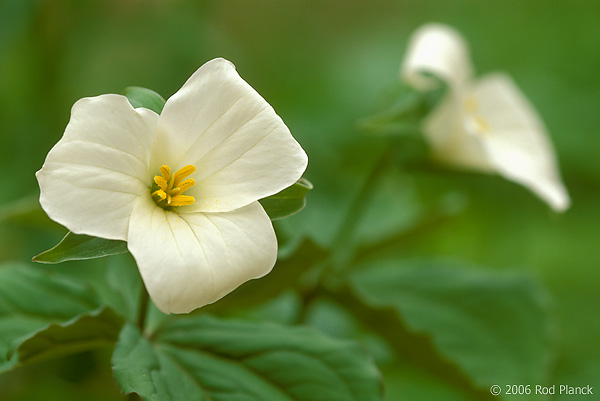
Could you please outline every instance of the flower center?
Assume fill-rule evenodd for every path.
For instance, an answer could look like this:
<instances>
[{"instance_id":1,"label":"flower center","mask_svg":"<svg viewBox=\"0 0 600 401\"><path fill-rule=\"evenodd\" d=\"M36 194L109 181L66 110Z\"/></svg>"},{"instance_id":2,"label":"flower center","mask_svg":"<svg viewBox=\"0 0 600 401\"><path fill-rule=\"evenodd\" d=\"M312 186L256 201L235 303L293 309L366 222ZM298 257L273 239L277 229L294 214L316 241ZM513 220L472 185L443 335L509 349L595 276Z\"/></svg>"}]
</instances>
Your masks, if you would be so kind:
<instances>
[{"instance_id":1,"label":"flower center","mask_svg":"<svg viewBox=\"0 0 600 401\"><path fill-rule=\"evenodd\" d=\"M471 118L471 123L477 133L481 135L486 135L492 133L491 129L486 120L478 113L479 105L476 98L474 96L470 96L466 98L463 104L463 108L465 112L469 114Z\"/></svg>"},{"instance_id":2,"label":"flower center","mask_svg":"<svg viewBox=\"0 0 600 401\"><path fill-rule=\"evenodd\" d=\"M173 174L171 174L171 168L167 165L163 165L160 169L161 175L154 176L154 181L158 187L151 195L157 205L164 208L189 205L193 204L196 199L192 196L181 194L196 183L193 178L185 179L185 178L196 171L195 165L186 165Z\"/></svg>"}]
</instances>

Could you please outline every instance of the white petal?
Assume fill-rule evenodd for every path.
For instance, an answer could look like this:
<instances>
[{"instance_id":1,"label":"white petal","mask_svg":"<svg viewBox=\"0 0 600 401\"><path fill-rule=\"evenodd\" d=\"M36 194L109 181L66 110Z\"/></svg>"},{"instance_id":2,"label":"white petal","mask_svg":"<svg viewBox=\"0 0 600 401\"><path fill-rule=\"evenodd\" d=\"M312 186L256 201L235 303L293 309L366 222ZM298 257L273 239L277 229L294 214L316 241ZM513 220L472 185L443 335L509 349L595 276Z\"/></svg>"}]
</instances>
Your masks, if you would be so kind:
<instances>
[{"instance_id":1,"label":"white petal","mask_svg":"<svg viewBox=\"0 0 600 401\"><path fill-rule=\"evenodd\" d=\"M233 64L223 59L216 59L207 63L194 73L179 91L168 100L162 113L156 142L153 147L152 168L156 170L163 164L168 164L175 170L187 164L193 164L198 170L192 176L197 184L185 193L196 197L196 204L181 208L184 212L207 211L229 211L276 193L292 184L302 176L307 164L307 156L273 108L249 85L238 75Z\"/></svg>"},{"instance_id":2,"label":"white petal","mask_svg":"<svg viewBox=\"0 0 600 401\"><path fill-rule=\"evenodd\" d=\"M436 88L436 81L423 73L431 74L445 81L452 89L457 90L471 78L472 68L467 45L462 36L451 27L441 24L432 24L423 25L412 35L407 52L401 70L402 77L409 83L418 89L424 90Z\"/></svg>"},{"instance_id":3,"label":"white petal","mask_svg":"<svg viewBox=\"0 0 600 401\"><path fill-rule=\"evenodd\" d=\"M134 109L123 95L103 95L98 97L81 99L73 105L70 121L61 140L51 149L41 170L36 174L41 190L40 203L50 218L65 226L73 232L106 238L125 240L127 235L129 216L137 197L149 190L150 181L148 167L150 149L158 117L154 112L144 109Z\"/></svg>"},{"instance_id":4,"label":"white petal","mask_svg":"<svg viewBox=\"0 0 600 401\"><path fill-rule=\"evenodd\" d=\"M465 129L464 116L465 112L462 105L462 98L448 95L425 120L423 125L424 133L432 149L433 156L436 160L446 164L462 168L472 169L482 172L491 172L495 170L479 137L471 134Z\"/></svg>"},{"instance_id":5,"label":"white petal","mask_svg":"<svg viewBox=\"0 0 600 401\"><path fill-rule=\"evenodd\" d=\"M165 313L185 313L218 300L248 280L264 276L270 272L276 261L277 243L271 222L258 202L228 213L200 213L180 215L160 208L148 197L141 197L131 217L128 247L135 259L147 289L156 306Z\"/></svg>"},{"instance_id":6,"label":"white petal","mask_svg":"<svg viewBox=\"0 0 600 401\"><path fill-rule=\"evenodd\" d=\"M480 137L489 159L495 165L495 170L506 178L521 184L530 189L557 211L565 210L570 204L568 193L559 176L555 154L544 125L533 107L520 91L511 78L503 74L493 74L482 78L476 85L473 92L476 109L474 113L479 120L467 122L467 127L471 132Z\"/></svg>"}]
</instances>

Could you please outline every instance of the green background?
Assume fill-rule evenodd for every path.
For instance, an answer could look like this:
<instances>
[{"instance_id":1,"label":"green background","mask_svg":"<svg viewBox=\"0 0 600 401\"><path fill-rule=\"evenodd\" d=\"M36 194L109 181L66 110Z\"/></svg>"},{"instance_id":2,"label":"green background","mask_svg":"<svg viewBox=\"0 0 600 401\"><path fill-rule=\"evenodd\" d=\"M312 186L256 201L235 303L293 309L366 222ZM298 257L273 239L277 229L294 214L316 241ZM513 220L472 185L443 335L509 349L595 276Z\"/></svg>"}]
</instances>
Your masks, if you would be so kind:
<instances>
[{"instance_id":1,"label":"green background","mask_svg":"<svg viewBox=\"0 0 600 401\"><path fill-rule=\"evenodd\" d=\"M455 215L435 222L392 247L403 255L454 258L491 270L528 271L548 288L556 321L556 340L552 384L595 385L600 395L600 284L599 209L600 189L600 3L593 1L538 0L406 1L206 1L157 0L67 1L1 0L0 5L0 133L2 140L2 177L0 255L2 261L26 260L57 243L66 230L34 213L15 217L15 212L34 205L38 190L34 174L41 166L47 152L61 136L69 118L70 107L78 98L118 92L131 85L148 87L169 98L202 63L219 56L233 61L241 75L270 102L308 153L310 162L305 176L315 184L304 212L284 221L281 230L310 237L323 248L331 245L358 189L385 142L361 134L355 122L373 112L383 91L398 80L400 65L410 32L429 21L446 22L461 31L469 42L478 74L502 69L512 75L543 117L557 149L562 174L574 205L565 214L556 215L527 190L500 178L467 174L417 172L399 177L383 210L395 216L392 222L375 209L362 220L357 237L339 246L364 245L385 234L402 230L429 196L446 198ZM106 368L110 353L98 352L72 356L19 370L0 377L1 400L60 399L122 399ZM388 399L428 399L429 378L413 378L409 366L397 369L388 393ZM94 263L59 267L64 271L95 267Z\"/></svg>"}]
</instances>

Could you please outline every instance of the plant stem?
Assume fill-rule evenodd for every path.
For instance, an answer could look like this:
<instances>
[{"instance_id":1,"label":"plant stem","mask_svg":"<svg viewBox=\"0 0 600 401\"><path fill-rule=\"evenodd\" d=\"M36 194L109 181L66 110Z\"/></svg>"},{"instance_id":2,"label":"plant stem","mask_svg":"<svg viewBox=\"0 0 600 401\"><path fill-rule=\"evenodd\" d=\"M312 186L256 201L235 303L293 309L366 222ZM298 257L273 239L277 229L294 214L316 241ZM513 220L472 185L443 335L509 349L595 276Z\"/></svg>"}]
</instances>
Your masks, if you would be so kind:
<instances>
[{"instance_id":1,"label":"plant stem","mask_svg":"<svg viewBox=\"0 0 600 401\"><path fill-rule=\"evenodd\" d=\"M379 177L386 169L392 154L392 147L387 147L380 155L373 168L363 182L361 187L352 204L332 244L333 251L331 260L336 271L340 271L343 267L344 263L352 258L352 253L343 251L349 244L358 224L359 224L367 206L369 197L373 191Z\"/></svg>"},{"instance_id":2,"label":"plant stem","mask_svg":"<svg viewBox=\"0 0 600 401\"><path fill-rule=\"evenodd\" d=\"M144 285L142 285L140 297L140 300L138 313L137 326L142 334L144 329L146 320L147 312L149 301L149 296L147 291Z\"/></svg>"},{"instance_id":3,"label":"plant stem","mask_svg":"<svg viewBox=\"0 0 600 401\"><path fill-rule=\"evenodd\" d=\"M386 170L393 152L391 147L382 151L373 167L363 182L349 209L348 213L341 225L339 230L332 243L332 251L330 256L325 260L313 266L311 270L303 277L307 279L300 292L303 300L302 307L297 320L300 324L305 321L311 303L317 296L320 286L335 286L337 281L336 275L340 273L348 262L353 259L355 253L353 249L347 249L356 228L363 214L368 203L368 199L372 192L380 175Z\"/></svg>"}]
</instances>

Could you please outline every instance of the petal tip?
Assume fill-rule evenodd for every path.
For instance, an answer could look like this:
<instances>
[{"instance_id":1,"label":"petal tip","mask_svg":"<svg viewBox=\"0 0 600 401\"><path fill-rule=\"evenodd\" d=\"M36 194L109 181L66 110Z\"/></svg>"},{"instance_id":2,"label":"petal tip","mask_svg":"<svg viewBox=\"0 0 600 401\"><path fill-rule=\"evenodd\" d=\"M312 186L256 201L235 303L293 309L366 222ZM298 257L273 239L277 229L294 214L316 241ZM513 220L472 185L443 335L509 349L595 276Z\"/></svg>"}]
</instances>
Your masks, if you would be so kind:
<instances>
[{"instance_id":1,"label":"petal tip","mask_svg":"<svg viewBox=\"0 0 600 401\"><path fill-rule=\"evenodd\" d=\"M571 206L571 199L567 192L565 188L561 188L552 198L548 199L548 203L553 210L558 213L563 213L567 211Z\"/></svg>"},{"instance_id":2,"label":"petal tip","mask_svg":"<svg viewBox=\"0 0 600 401\"><path fill-rule=\"evenodd\" d=\"M220 57L211 60L202 65L200 68L207 67L212 67L230 69L234 71L236 70L234 63L224 58Z\"/></svg>"}]
</instances>

